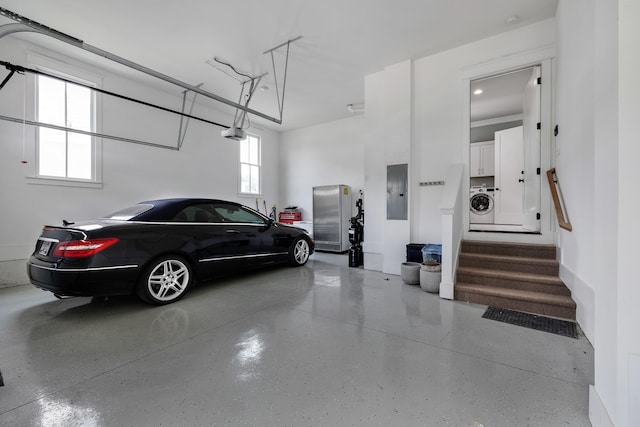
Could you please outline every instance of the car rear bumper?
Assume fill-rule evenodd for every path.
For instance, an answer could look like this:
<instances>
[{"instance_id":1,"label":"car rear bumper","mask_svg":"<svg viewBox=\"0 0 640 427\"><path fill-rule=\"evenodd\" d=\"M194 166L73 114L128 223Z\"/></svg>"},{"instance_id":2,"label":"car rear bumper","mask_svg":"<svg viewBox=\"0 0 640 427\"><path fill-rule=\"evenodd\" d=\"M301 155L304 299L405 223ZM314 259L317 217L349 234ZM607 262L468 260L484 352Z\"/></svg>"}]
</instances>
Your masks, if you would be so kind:
<instances>
[{"instance_id":1,"label":"car rear bumper","mask_svg":"<svg viewBox=\"0 0 640 427\"><path fill-rule=\"evenodd\" d=\"M131 294L134 288L138 270L138 265L129 265L102 267L72 268L60 267L56 264L44 262L32 256L27 263L27 273L32 284L37 287L62 296L102 296L124 294Z\"/></svg>"}]
</instances>

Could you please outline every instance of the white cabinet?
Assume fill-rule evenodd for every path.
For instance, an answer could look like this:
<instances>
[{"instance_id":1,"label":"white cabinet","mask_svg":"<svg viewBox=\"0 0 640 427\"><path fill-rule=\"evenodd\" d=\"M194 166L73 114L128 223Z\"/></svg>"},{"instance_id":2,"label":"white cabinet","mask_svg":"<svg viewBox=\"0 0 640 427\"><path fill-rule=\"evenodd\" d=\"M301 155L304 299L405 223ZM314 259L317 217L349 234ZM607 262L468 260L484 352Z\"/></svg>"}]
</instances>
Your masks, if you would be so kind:
<instances>
[{"instance_id":1,"label":"white cabinet","mask_svg":"<svg viewBox=\"0 0 640 427\"><path fill-rule=\"evenodd\" d=\"M493 176L495 170L494 141L484 141L482 142L472 143L470 153L470 177L482 177Z\"/></svg>"}]
</instances>

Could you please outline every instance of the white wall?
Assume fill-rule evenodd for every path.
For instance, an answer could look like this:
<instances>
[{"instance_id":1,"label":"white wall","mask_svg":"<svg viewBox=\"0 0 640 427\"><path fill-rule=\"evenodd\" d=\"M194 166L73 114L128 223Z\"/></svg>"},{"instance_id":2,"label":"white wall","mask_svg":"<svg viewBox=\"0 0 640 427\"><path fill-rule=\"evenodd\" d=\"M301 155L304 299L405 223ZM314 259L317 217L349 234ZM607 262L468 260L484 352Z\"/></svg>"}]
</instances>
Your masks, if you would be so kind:
<instances>
[{"instance_id":1,"label":"white wall","mask_svg":"<svg viewBox=\"0 0 640 427\"><path fill-rule=\"evenodd\" d=\"M496 74L503 70L497 69L502 63L506 67L523 66L517 62L529 59L522 56L524 52L540 51L555 46L555 20L551 19L521 28L414 61L414 95L412 161L415 173L412 190L414 197L411 239L417 242L430 243L439 243L441 237L439 203L442 187L436 186L418 187L419 182L443 180L449 165L456 163L467 163L469 135L462 133L470 127L464 122L469 118L463 107L469 98L468 81L472 72L489 71ZM505 235L493 234L491 238L498 240ZM468 169L464 174L468 180Z\"/></svg>"},{"instance_id":2,"label":"white wall","mask_svg":"<svg viewBox=\"0 0 640 427\"><path fill-rule=\"evenodd\" d=\"M636 246L640 233L637 217L637 183L640 179L638 167L640 152L637 142L637 121L639 116L640 84L637 77L640 69L637 47L640 43L640 31L636 25L640 16L640 6L637 2L601 0L562 0L557 10L559 59L558 63L557 120L561 130L558 138L557 166L560 182L573 228L572 232L561 231L562 279L577 286L580 292L573 292L574 297L588 297L588 291L592 292L592 307L587 315L594 349L595 383L590 390L590 420L594 426L640 426L640 337L636 330L640 320L637 308L640 294L637 284L640 273Z\"/></svg>"},{"instance_id":3,"label":"white wall","mask_svg":"<svg viewBox=\"0 0 640 427\"><path fill-rule=\"evenodd\" d=\"M298 206L302 213L302 221L312 221L313 211L312 190L314 186L341 184L348 185L352 188L353 208L355 214L355 201L359 196L359 191L364 189L364 154L363 115L357 115L350 118L282 133L280 145L280 172L281 194L278 210L290 206ZM365 196L365 210L367 201Z\"/></svg>"},{"instance_id":4,"label":"white wall","mask_svg":"<svg viewBox=\"0 0 640 427\"><path fill-rule=\"evenodd\" d=\"M606 233L616 229L616 191L603 192L603 186L616 188L616 127L611 125L611 120L616 114L615 100L603 98L599 101L608 107L596 115L596 93L606 94L598 86L605 76L596 73L595 26L595 0L579 1L570 0L560 2L557 12L558 30L558 50L556 104L556 119L560 131L556 139L556 169L568 216L573 228L571 232L559 228L559 245L561 253L561 278L572 291L572 296L578 303L577 319L594 346L596 355L609 348L615 348L616 334L603 335L598 331L607 323L601 319L596 323L596 301L599 294L603 277L596 276L603 271L599 264L615 263L616 254L615 233ZM596 143L597 133L606 129L613 132L608 150L601 151ZM596 369L596 384L605 389L610 388L613 377L605 376L598 380L598 369ZM610 227L598 217L603 213L599 206L608 206L610 210ZM609 53L615 56L604 62L609 67L616 68L615 49L609 49ZM616 270L611 268L607 274L610 280L616 281ZM615 300L615 287L611 287L614 296L605 294L600 297ZM586 303L588 308L583 312L579 309ZM611 249L598 252L597 247ZM615 328L615 324L609 324L607 328ZM605 117L608 110L612 116Z\"/></svg>"},{"instance_id":5,"label":"white wall","mask_svg":"<svg viewBox=\"0 0 640 427\"><path fill-rule=\"evenodd\" d=\"M597 202L590 192L598 182L595 177L594 122L595 116L594 89L595 74L594 65L594 1L590 0L577 7L575 2L561 2L557 11L558 26L558 58L557 62L556 119L560 131L556 139L556 171L567 210L568 219L575 231L569 232L559 228L559 245L561 253L561 278L572 291L572 295L578 306L577 319L590 340L594 340L593 276L601 255L595 250L588 250L596 247L594 228Z\"/></svg>"},{"instance_id":6,"label":"white wall","mask_svg":"<svg viewBox=\"0 0 640 427\"><path fill-rule=\"evenodd\" d=\"M364 185L372 191L365 191L365 268L383 271L385 245L386 209L386 165L408 160L410 173L410 227L402 245L395 242L393 248L394 262L404 257L406 243L441 243L441 221L439 209L442 186L419 187L419 181L442 181L450 164L465 162L462 103L465 96L463 70L527 51L555 45L555 20L551 19L506 33L413 61L408 77L402 77L402 82L409 84L409 116L401 126L386 126L394 122L394 99L385 88L390 88L391 81L384 81L394 68L393 63L384 71L365 76L365 115L285 133L281 136L281 206L296 205L303 208L303 219L311 220L311 188L316 185L343 183L360 188ZM411 139L408 147L403 142L406 134Z\"/></svg>"},{"instance_id":7,"label":"white wall","mask_svg":"<svg viewBox=\"0 0 640 427\"><path fill-rule=\"evenodd\" d=\"M637 330L640 323L640 311L637 306L640 301L640 289L638 285L640 274L637 245L640 240L640 222L638 218L637 185L640 181L640 146L637 135L640 112L640 56L637 51L640 44L640 3L636 1L620 0L618 4L619 12L618 35L619 39L618 52L618 138L618 226L617 259L618 275L617 310L602 306L597 307L602 311L609 310L606 316L615 316L618 327L617 332L619 339L616 362L618 366L617 387L619 399L616 417L621 425L636 426L640 425L640 335ZM597 16L604 16L608 23L615 22L612 8L605 0L598 0ZM609 143L608 135L597 135L599 145L604 149ZM597 360L597 369L606 369L610 360ZM603 273L609 270L602 266ZM601 211L607 210L602 206Z\"/></svg>"},{"instance_id":8,"label":"white wall","mask_svg":"<svg viewBox=\"0 0 640 427\"><path fill-rule=\"evenodd\" d=\"M365 131L364 174L367 190L366 196L365 227L363 247L364 257L364 269L383 271L384 255L384 233L386 218L386 157L384 125L385 111L384 72L381 72L365 76Z\"/></svg>"},{"instance_id":9,"label":"white wall","mask_svg":"<svg viewBox=\"0 0 640 427\"><path fill-rule=\"evenodd\" d=\"M365 82L366 134L367 156L365 160L365 193L377 202L372 209L379 226L370 227L365 234L363 249L364 253L365 269L379 269L388 274L400 274L401 265L406 259L406 247L410 239L411 205L413 201L411 186L403 197L407 197L408 215L406 220L386 219L387 192L386 171L388 165L407 164L409 177L413 175L410 159L411 150L412 88L412 62L407 60L387 67L374 76L367 76Z\"/></svg>"},{"instance_id":10,"label":"white wall","mask_svg":"<svg viewBox=\"0 0 640 427\"><path fill-rule=\"evenodd\" d=\"M183 147L180 152L103 139L102 188L85 188L29 184L27 177L33 174L34 164L33 157L34 129L27 126L23 145L23 125L0 120L0 144L2 151L0 158L0 197L2 208L0 227L0 286L27 282L24 261L30 253L44 223L60 223L62 219L90 219L142 200L162 197L183 196L199 196L234 200L255 208L255 197L244 198L237 195L238 153L237 143L220 137L221 128L191 120ZM105 98L103 103L102 132L168 145L177 145L179 117ZM182 88L173 87L169 93L154 88L72 59L64 57L9 36L0 40L4 60L20 65L26 64L26 51L39 52L102 76L103 88L179 110L182 102ZM262 136L263 146L263 194L260 198L260 207L264 198L269 207L279 200L279 136L276 132L252 129ZM0 93L0 114L21 118L23 113L23 77L16 74ZM196 104L194 115L230 124L230 119L210 108L210 104ZM29 163L22 164L24 146ZM33 117L33 111L27 110L28 119Z\"/></svg>"}]
</instances>

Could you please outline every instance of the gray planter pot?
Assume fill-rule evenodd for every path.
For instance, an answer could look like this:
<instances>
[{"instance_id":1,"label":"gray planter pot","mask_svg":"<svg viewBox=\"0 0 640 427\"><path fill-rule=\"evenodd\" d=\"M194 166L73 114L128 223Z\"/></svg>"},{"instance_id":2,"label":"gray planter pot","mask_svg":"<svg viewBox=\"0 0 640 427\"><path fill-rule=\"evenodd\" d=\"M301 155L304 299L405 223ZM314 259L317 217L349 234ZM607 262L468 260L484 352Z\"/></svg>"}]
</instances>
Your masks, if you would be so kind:
<instances>
[{"instance_id":1,"label":"gray planter pot","mask_svg":"<svg viewBox=\"0 0 640 427\"><path fill-rule=\"evenodd\" d=\"M420 285L422 289L427 292L434 293L439 293L439 289L441 278L441 268L439 264L437 267L421 265L420 274Z\"/></svg>"},{"instance_id":2,"label":"gray planter pot","mask_svg":"<svg viewBox=\"0 0 640 427\"><path fill-rule=\"evenodd\" d=\"M401 266L401 277L404 282L411 285L418 285L420 282L420 264L415 262L404 262Z\"/></svg>"}]
</instances>

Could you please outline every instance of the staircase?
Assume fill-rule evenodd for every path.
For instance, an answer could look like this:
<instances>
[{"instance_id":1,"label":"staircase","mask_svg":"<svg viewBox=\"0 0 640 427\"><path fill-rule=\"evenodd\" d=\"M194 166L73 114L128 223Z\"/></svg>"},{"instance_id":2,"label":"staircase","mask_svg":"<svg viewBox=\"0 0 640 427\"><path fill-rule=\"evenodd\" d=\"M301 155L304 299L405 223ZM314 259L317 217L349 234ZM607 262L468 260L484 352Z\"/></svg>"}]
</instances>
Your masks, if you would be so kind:
<instances>
[{"instance_id":1,"label":"staircase","mask_svg":"<svg viewBox=\"0 0 640 427\"><path fill-rule=\"evenodd\" d=\"M559 278L559 264L556 258L556 248L552 245L545 245L476 241L462 241L453 299L519 311L574 320L576 316L576 303L572 300L570 291Z\"/></svg>"}]
</instances>

